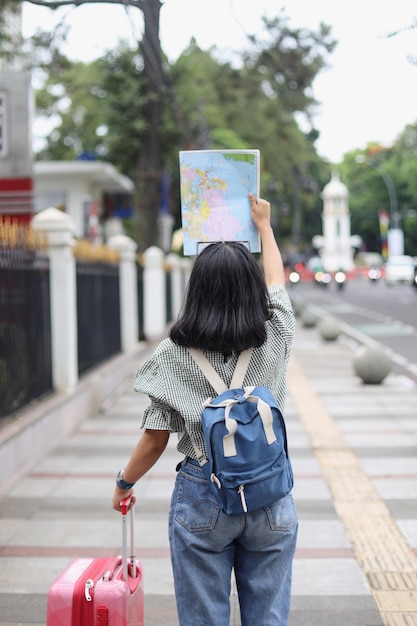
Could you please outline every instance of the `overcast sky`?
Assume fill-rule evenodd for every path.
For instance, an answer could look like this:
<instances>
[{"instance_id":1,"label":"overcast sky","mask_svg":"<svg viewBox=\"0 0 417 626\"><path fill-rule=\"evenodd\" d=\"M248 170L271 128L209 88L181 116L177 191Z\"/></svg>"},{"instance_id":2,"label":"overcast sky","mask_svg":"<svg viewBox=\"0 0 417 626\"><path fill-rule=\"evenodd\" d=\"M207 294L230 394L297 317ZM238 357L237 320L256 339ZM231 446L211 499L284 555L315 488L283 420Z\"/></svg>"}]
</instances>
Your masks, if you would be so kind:
<instances>
[{"instance_id":1,"label":"overcast sky","mask_svg":"<svg viewBox=\"0 0 417 626\"><path fill-rule=\"evenodd\" d=\"M417 66L411 64L407 58L417 55L417 27L413 31L410 26L417 21L417 3L413 0L289 0L285 3L274 0L166 0L161 10L161 45L170 60L175 60L187 46L191 38L195 37L199 46L205 50L216 45L225 55L243 48L246 34L255 35L261 31L261 15L274 16L284 6L292 26L316 29L321 21L332 26L332 35L340 42L330 59L331 68L319 75L314 84L314 95L321 103L315 119L315 125L321 133L316 145L321 156L337 164L345 152L357 148L365 148L368 142L374 141L390 145L407 124L417 122ZM91 4L76 8L53 11L24 2L23 23L24 35L29 36L39 27L50 28L65 15L71 29L66 52L73 59L91 60L114 46L120 38L134 40L141 37L143 24L140 12L136 8L126 12L123 6L117 6ZM386 37L390 33L398 30L403 31L394 37Z\"/></svg>"}]
</instances>

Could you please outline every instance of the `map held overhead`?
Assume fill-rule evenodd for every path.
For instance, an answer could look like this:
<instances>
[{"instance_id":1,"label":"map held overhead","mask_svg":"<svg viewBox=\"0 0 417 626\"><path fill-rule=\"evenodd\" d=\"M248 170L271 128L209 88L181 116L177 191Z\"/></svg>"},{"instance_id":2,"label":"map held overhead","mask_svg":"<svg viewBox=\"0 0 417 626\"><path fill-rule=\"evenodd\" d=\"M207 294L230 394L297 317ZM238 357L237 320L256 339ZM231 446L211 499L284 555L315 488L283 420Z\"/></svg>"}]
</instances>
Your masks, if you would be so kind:
<instances>
[{"instance_id":1,"label":"map held overhead","mask_svg":"<svg viewBox=\"0 0 417 626\"><path fill-rule=\"evenodd\" d=\"M248 245L251 252L260 252L260 245L258 232L251 218L250 206L248 198L249 192L259 197L259 150L197 150L197 151L180 151L181 211L182 215L184 250L185 255L196 255L204 244L221 241L241 241Z\"/></svg>"}]
</instances>

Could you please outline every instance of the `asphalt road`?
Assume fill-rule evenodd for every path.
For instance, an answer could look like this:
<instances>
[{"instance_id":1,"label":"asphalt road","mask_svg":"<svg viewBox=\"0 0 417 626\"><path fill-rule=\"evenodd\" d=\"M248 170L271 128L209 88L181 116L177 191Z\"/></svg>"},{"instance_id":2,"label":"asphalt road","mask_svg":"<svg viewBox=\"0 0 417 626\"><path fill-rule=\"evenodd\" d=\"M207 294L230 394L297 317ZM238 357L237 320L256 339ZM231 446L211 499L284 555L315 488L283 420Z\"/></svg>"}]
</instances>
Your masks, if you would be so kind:
<instances>
[{"instance_id":1,"label":"asphalt road","mask_svg":"<svg viewBox=\"0 0 417 626\"><path fill-rule=\"evenodd\" d=\"M383 280L373 283L367 278L363 277L350 280L342 290L338 290L333 283L325 287L306 282L289 287L290 292L297 293L309 303L319 307L338 319L352 326L358 334L369 338L382 344L389 353L397 367L404 373L417 380L417 290L408 285L401 285L388 287Z\"/></svg>"}]
</instances>

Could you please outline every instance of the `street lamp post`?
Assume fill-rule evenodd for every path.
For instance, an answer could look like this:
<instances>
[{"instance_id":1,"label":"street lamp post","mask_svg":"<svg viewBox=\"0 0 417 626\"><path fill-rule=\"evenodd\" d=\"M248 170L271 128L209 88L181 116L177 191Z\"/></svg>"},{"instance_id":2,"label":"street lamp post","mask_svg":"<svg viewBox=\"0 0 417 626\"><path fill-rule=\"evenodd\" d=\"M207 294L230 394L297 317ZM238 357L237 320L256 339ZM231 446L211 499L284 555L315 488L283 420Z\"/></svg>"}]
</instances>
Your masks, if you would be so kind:
<instances>
[{"instance_id":1,"label":"street lamp post","mask_svg":"<svg viewBox=\"0 0 417 626\"><path fill-rule=\"evenodd\" d=\"M391 177L387 171L377 165L369 159L362 155L358 155L355 159L357 163L365 163L377 171L381 176L384 181L388 193L389 201L389 209L390 223L388 233L388 255L391 256L392 248L396 247L395 254L403 254L404 247L402 230L400 228L400 215L398 209L398 200L395 187Z\"/></svg>"}]
</instances>

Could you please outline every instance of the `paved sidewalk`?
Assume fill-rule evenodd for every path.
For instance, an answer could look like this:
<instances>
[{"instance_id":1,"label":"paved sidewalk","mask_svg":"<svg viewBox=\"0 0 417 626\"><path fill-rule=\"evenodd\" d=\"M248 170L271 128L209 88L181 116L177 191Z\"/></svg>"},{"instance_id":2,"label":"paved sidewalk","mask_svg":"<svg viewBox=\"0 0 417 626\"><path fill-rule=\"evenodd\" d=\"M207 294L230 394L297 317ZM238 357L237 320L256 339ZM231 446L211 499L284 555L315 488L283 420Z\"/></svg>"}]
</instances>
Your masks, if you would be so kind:
<instances>
[{"instance_id":1,"label":"paved sidewalk","mask_svg":"<svg viewBox=\"0 0 417 626\"><path fill-rule=\"evenodd\" d=\"M354 346L347 338L325 343L315 328L304 329L299 321L289 376L289 395L285 413L295 480L294 494L300 520L299 542L294 565L293 599L290 626L396 626L417 624L417 386L392 372L381 385L366 386L354 375L352 363ZM47 589L73 558L121 553L120 517L110 508L115 472L125 464L138 437L138 419L148 400L131 391L133 374L97 415L93 416L9 490L0 501L0 626L45 625ZM145 571L145 626L177 626L167 535L167 515L178 455L173 435L165 455L137 486L136 528L137 552ZM234 597L231 624L240 624L236 601Z\"/></svg>"}]
</instances>

